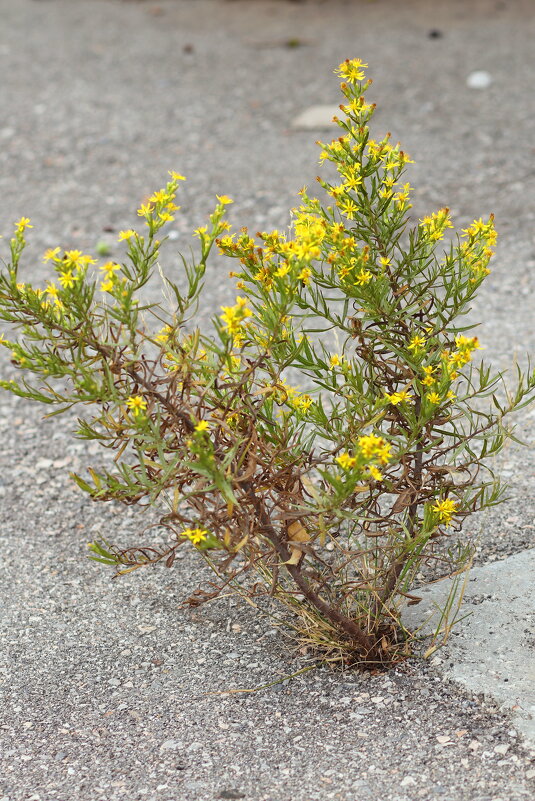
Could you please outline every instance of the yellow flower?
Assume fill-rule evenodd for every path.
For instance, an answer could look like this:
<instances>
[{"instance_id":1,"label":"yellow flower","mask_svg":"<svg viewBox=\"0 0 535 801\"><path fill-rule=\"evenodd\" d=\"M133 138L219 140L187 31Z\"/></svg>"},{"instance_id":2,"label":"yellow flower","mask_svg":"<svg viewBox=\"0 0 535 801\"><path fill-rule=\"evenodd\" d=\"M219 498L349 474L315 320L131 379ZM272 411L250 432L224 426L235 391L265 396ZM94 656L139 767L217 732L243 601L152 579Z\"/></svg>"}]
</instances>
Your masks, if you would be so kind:
<instances>
[{"instance_id":1,"label":"yellow flower","mask_svg":"<svg viewBox=\"0 0 535 801\"><path fill-rule=\"evenodd\" d=\"M439 394L435 392L431 392L426 395L426 397L429 401L431 403L435 405L437 405L441 403L441 398Z\"/></svg>"},{"instance_id":2,"label":"yellow flower","mask_svg":"<svg viewBox=\"0 0 535 801\"><path fill-rule=\"evenodd\" d=\"M237 297L235 306L231 307L221 306L223 313L219 318L222 320L228 334L235 340L243 335L244 329L243 325L245 320L252 315L251 310L247 308L247 298Z\"/></svg>"},{"instance_id":3,"label":"yellow flower","mask_svg":"<svg viewBox=\"0 0 535 801\"><path fill-rule=\"evenodd\" d=\"M210 427L208 422L205 420L201 420L195 427L194 431L201 433L209 430Z\"/></svg>"},{"instance_id":4,"label":"yellow flower","mask_svg":"<svg viewBox=\"0 0 535 801\"><path fill-rule=\"evenodd\" d=\"M345 199L339 203L338 202L338 207L347 219L353 220L358 209L356 203L350 199Z\"/></svg>"},{"instance_id":5,"label":"yellow flower","mask_svg":"<svg viewBox=\"0 0 535 801\"><path fill-rule=\"evenodd\" d=\"M398 192L393 196L398 206L399 207L404 206L409 197L412 188L409 183L405 183L403 187L402 191Z\"/></svg>"},{"instance_id":6,"label":"yellow flower","mask_svg":"<svg viewBox=\"0 0 535 801\"><path fill-rule=\"evenodd\" d=\"M21 217L15 224L15 230L17 234L23 233L26 228L34 228L30 223L30 219L25 217Z\"/></svg>"},{"instance_id":7,"label":"yellow flower","mask_svg":"<svg viewBox=\"0 0 535 801\"><path fill-rule=\"evenodd\" d=\"M149 202L152 203L159 204L163 203L168 200L172 196L164 192L166 191L162 189L153 193L153 195L149 198Z\"/></svg>"},{"instance_id":8,"label":"yellow flower","mask_svg":"<svg viewBox=\"0 0 535 801\"><path fill-rule=\"evenodd\" d=\"M343 453L338 457L336 458L336 462L345 470L349 470L355 466L357 461L355 457L351 457L348 453Z\"/></svg>"},{"instance_id":9,"label":"yellow flower","mask_svg":"<svg viewBox=\"0 0 535 801\"><path fill-rule=\"evenodd\" d=\"M457 347L461 350L465 350L470 351L477 349L481 349L481 345L480 345L477 337L470 338L462 335L457 335L455 339L455 343Z\"/></svg>"},{"instance_id":10,"label":"yellow flower","mask_svg":"<svg viewBox=\"0 0 535 801\"><path fill-rule=\"evenodd\" d=\"M396 392L392 394L385 393L386 397L392 405L397 405L402 402L410 401L414 397L406 391L402 391L400 392Z\"/></svg>"},{"instance_id":11,"label":"yellow flower","mask_svg":"<svg viewBox=\"0 0 535 801\"><path fill-rule=\"evenodd\" d=\"M131 229L127 229L129 230L123 230L119 232L118 240L119 242L121 241L128 240L137 234L136 233L135 231Z\"/></svg>"},{"instance_id":12,"label":"yellow flower","mask_svg":"<svg viewBox=\"0 0 535 801\"><path fill-rule=\"evenodd\" d=\"M101 291L106 292L110 292L113 290L114 286L114 282L112 278L108 278L107 280L102 282L100 288Z\"/></svg>"},{"instance_id":13,"label":"yellow flower","mask_svg":"<svg viewBox=\"0 0 535 801\"><path fill-rule=\"evenodd\" d=\"M333 354L330 359L330 366L332 367L337 366L341 364L341 360L339 355L337 354Z\"/></svg>"},{"instance_id":14,"label":"yellow flower","mask_svg":"<svg viewBox=\"0 0 535 801\"><path fill-rule=\"evenodd\" d=\"M283 262L282 264L274 274L277 277L283 277L289 273L290 269L290 264L287 262Z\"/></svg>"},{"instance_id":15,"label":"yellow flower","mask_svg":"<svg viewBox=\"0 0 535 801\"><path fill-rule=\"evenodd\" d=\"M69 251L65 251L63 262L64 266L78 270L82 270L86 266L93 264L97 261L88 255L84 255L80 250L71 250Z\"/></svg>"},{"instance_id":16,"label":"yellow flower","mask_svg":"<svg viewBox=\"0 0 535 801\"><path fill-rule=\"evenodd\" d=\"M161 361L163 365L167 370L179 371L183 365L183 359L179 357L172 353L169 352L165 354L165 359Z\"/></svg>"},{"instance_id":17,"label":"yellow flower","mask_svg":"<svg viewBox=\"0 0 535 801\"><path fill-rule=\"evenodd\" d=\"M424 217L420 222L420 226L424 232L432 242L438 241L443 238L444 234L446 228L452 228L453 226L450 219L448 208L444 208L428 216Z\"/></svg>"},{"instance_id":18,"label":"yellow flower","mask_svg":"<svg viewBox=\"0 0 535 801\"><path fill-rule=\"evenodd\" d=\"M163 223L172 221L175 219L174 216L167 211L163 211L158 214L159 221L160 219Z\"/></svg>"},{"instance_id":19,"label":"yellow flower","mask_svg":"<svg viewBox=\"0 0 535 801\"><path fill-rule=\"evenodd\" d=\"M395 171L401 164L401 162L396 158L391 157L393 158L388 159L384 165L384 169L386 170Z\"/></svg>"},{"instance_id":20,"label":"yellow flower","mask_svg":"<svg viewBox=\"0 0 535 801\"><path fill-rule=\"evenodd\" d=\"M446 499L436 503L436 505L432 507L432 510L437 513L439 517L439 521L446 524L450 522L453 516L457 510L457 506L456 502L450 499Z\"/></svg>"},{"instance_id":21,"label":"yellow flower","mask_svg":"<svg viewBox=\"0 0 535 801\"><path fill-rule=\"evenodd\" d=\"M350 83L353 83L361 81L365 79L364 69L368 67L368 64L364 63L359 59L354 59L350 60L348 59L341 63L335 71L335 74L339 75L342 79Z\"/></svg>"},{"instance_id":22,"label":"yellow flower","mask_svg":"<svg viewBox=\"0 0 535 801\"><path fill-rule=\"evenodd\" d=\"M116 271L121 271L121 266L111 261L109 261L103 265L99 266L99 270L105 273L107 278L111 279Z\"/></svg>"},{"instance_id":23,"label":"yellow flower","mask_svg":"<svg viewBox=\"0 0 535 801\"><path fill-rule=\"evenodd\" d=\"M311 269L307 268L303 268L296 278L300 279L303 283L304 285L308 285L310 282L310 278L312 274L312 273Z\"/></svg>"},{"instance_id":24,"label":"yellow flower","mask_svg":"<svg viewBox=\"0 0 535 801\"><path fill-rule=\"evenodd\" d=\"M206 540L207 538L207 531L199 528L192 529L188 528L183 531L181 535L191 541L193 545L197 545Z\"/></svg>"},{"instance_id":25,"label":"yellow flower","mask_svg":"<svg viewBox=\"0 0 535 801\"><path fill-rule=\"evenodd\" d=\"M362 184L362 177L354 175L349 175L346 179L343 185L343 187L346 191L351 190L357 189L358 186Z\"/></svg>"},{"instance_id":26,"label":"yellow flower","mask_svg":"<svg viewBox=\"0 0 535 801\"><path fill-rule=\"evenodd\" d=\"M167 343L169 339L174 330L172 326L166 325L160 331L155 337L156 341L163 343Z\"/></svg>"},{"instance_id":27,"label":"yellow flower","mask_svg":"<svg viewBox=\"0 0 535 801\"><path fill-rule=\"evenodd\" d=\"M414 335L411 339L410 344L406 347L410 350L418 351L422 349L425 345L426 341L424 337L418 335Z\"/></svg>"},{"instance_id":28,"label":"yellow flower","mask_svg":"<svg viewBox=\"0 0 535 801\"><path fill-rule=\"evenodd\" d=\"M61 251L61 248L57 247L53 249L47 249L44 254L43 257L43 261L46 262L52 260L56 261L57 259L56 258Z\"/></svg>"},{"instance_id":29,"label":"yellow flower","mask_svg":"<svg viewBox=\"0 0 535 801\"><path fill-rule=\"evenodd\" d=\"M365 284L369 283L373 276L371 272L363 269L361 269L357 275L355 279L355 284L361 286L365 285Z\"/></svg>"},{"instance_id":30,"label":"yellow flower","mask_svg":"<svg viewBox=\"0 0 535 801\"><path fill-rule=\"evenodd\" d=\"M168 172L168 173L172 179L172 180L177 181L186 180L186 178L180 174L172 170Z\"/></svg>"},{"instance_id":31,"label":"yellow flower","mask_svg":"<svg viewBox=\"0 0 535 801\"><path fill-rule=\"evenodd\" d=\"M383 480L383 475L377 467L373 465L368 465L367 470L369 474L374 480L379 482Z\"/></svg>"},{"instance_id":32,"label":"yellow flower","mask_svg":"<svg viewBox=\"0 0 535 801\"><path fill-rule=\"evenodd\" d=\"M73 274L70 270L59 275L58 279L63 288L68 288L73 287L76 279Z\"/></svg>"},{"instance_id":33,"label":"yellow flower","mask_svg":"<svg viewBox=\"0 0 535 801\"><path fill-rule=\"evenodd\" d=\"M309 409L313 402L311 397L305 393L300 395L296 395L290 399L291 405L298 411L305 412Z\"/></svg>"},{"instance_id":34,"label":"yellow flower","mask_svg":"<svg viewBox=\"0 0 535 801\"><path fill-rule=\"evenodd\" d=\"M378 457L382 463L386 464L391 458L391 445L385 441L382 437L373 434L360 437L358 441L359 448L364 456L368 458Z\"/></svg>"},{"instance_id":35,"label":"yellow flower","mask_svg":"<svg viewBox=\"0 0 535 801\"><path fill-rule=\"evenodd\" d=\"M462 233L463 233L469 236L475 237L479 234L487 234L494 233L493 224L493 217L491 217L488 223L484 223L480 217L479 220L475 220L467 229L462 229Z\"/></svg>"},{"instance_id":36,"label":"yellow flower","mask_svg":"<svg viewBox=\"0 0 535 801\"><path fill-rule=\"evenodd\" d=\"M221 205L226 205L230 204L234 202L232 199L225 195L216 195L217 199Z\"/></svg>"},{"instance_id":37,"label":"yellow flower","mask_svg":"<svg viewBox=\"0 0 535 801\"><path fill-rule=\"evenodd\" d=\"M469 351L465 350L461 351L454 351L449 357L449 361L451 365L458 366L462 366L471 360L471 355Z\"/></svg>"},{"instance_id":38,"label":"yellow flower","mask_svg":"<svg viewBox=\"0 0 535 801\"><path fill-rule=\"evenodd\" d=\"M142 415L147 408L147 403L143 397L139 395L128 397L126 403L127 407L133 412L134 416Z\"/></svg>"},{"instance_id":39,"label":"yellow flower","mask_svg":"<svg viewBox=\"0 0 535 801\"><path fill-rule=\"evenodd\" d=\"M153 206L149 203L145 203L147 204L142 204L138 210L137 211L138 216L142 216L147 217L151 215L153 211Z\"/></svg>"}]
</instances>

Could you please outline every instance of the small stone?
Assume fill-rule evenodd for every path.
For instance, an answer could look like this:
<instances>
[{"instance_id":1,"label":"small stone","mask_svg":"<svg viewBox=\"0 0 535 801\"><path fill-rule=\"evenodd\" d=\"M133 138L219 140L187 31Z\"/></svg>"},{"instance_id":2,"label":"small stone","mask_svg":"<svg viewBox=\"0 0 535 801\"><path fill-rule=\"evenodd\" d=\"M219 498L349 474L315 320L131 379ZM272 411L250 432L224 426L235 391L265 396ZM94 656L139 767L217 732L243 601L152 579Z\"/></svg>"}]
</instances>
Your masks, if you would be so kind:
<instances>
[{"instance_id":1,"label":"small stone","mask_svg":"<svg viewBox=\"0 0 535 801\"><path fill-rule=\"evenodd\" d=\"M306 109L297 116L291 123L292 128L303 130L326 129L331 129L333 125L333 117L341 114L339 106L314 105Z\"/></svg>"},{"instance_id":2,"label":"small stone","mask_svg":"<svg viewBox=\"0 0 535 801\"><path fill-rule=\"evenodd\" d=\"M193 741L188 747L188 752L192 752L202 750L204 744L198 741Z\"/></svg>"},{"instance_id":3,"label":"small stone","mask_svg":"<svg viewBox=\"0 0 535 801\"><path fill-rule=\"evenodd\" d=\"M493 80L492 76L486 71L482 70L478 70L471 73L468 77L466 81L468 88L475 89L484 89L488 88L492 84Z\"/></svg>"},{"instance_id":4,"label":"small stone","mask_svg":"<svg viewBox=\"0 0 535 801\"><path fill-rule=\"evenodd\" d=\"M225 789L220 792L218 798L223 799L241 799L245 798L245 795L239 791L235 789Z\"/></svg>"},{"instance_id":5,"label":"small stone","mask_svg":"<svg viewBox=\"0 0 535 801\"><path fill-rule=\"evenodd\" d=\"M162 743L160 747L160 751L171 750L175 750L182 747L182 742L172 739L168 739Z\"/></svg>"},{"instance_id":6,"label":"small stone","mask_svg":"<svg viewBox=\"0 0 535 801\"><path fill-rule=\"evenodd\" d=\"M108 681L108 685L112 687L119 687L121 683L121 681L120 680L116 678L113 678Z\"/></svg>"},{"instance_id":7,"label":"small stone","mask_svg":"<svg viewBox=\"0 0 535 801\"><path fill-rule=\"evenodd\" d=\"M67 456L65 457L60 459L54 460L52 464L54 468L62 468L66 466L72 462L72 458L71 456Z\"/></svg>"},{"instance_id":8,"label":"small stone","mask_svg":"<svg viewBox=\"0 0 535 801\"><path fill-rule=\"evenodd\" d=\"M527 771L526 772L526 778L530 779L535 778L535 769L531 769Z\"/></svg>"},{"instance_id":9,"label":"small stone","mask_svg":"<svg viewBox=\"0 0 535 801\"><path fill-rule=\"evenodd\" d=\"M498 745L494 748L494 752L501 755L505 755L508 751L510 747L509 744L501 744L499 745Z\"/></svg>"},{"instance_id":10,"label":"small stone","mask_svg":"<svg viewBox=\"0 0 535 801\"><path fill-rule=\"evenodd\" d=\"M472 739L468 745L468 746L471 750L476 751L481 747L481 743L478 740Z\"/></svg>"},{"instance_id":11,"label":"small stone","mask_svg":"<svg viewBox=\"0 0 535 801\"><path fill-rule=\"evenodd\" d=\"M416 781L412 776L408 775L403 778L401 782L401 786L405 787L409 786L413 786L416 785Z\"/></svg>"}]
</instances>

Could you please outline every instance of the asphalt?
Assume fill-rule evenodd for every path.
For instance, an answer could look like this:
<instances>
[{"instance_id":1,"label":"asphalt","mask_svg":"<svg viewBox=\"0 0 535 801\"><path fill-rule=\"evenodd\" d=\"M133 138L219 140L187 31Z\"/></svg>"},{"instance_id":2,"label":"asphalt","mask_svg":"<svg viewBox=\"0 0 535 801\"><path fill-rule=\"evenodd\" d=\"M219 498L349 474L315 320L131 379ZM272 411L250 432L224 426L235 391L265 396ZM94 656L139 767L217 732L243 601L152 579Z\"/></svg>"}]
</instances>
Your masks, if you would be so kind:
<instances>
[{"instance_id":1,"label":"asphalt","mask_svg":"<svg viewBox=\"0 0 535 801\"><path fill-rule=\"evenodd\" d=\"M0 397L0 645L0 801L206 801L242 797L251 801L523 801L535 797L529 670L533 669L532 586L530 572L535 525L533 448L508 447L495 466L510 484L509 501L467 526L466 534L477 543L476 563L489 588L465 607L474 614L455 628L448 644L428 661L413 659L386 675L335 673L321 668L255 693L228 692L261 687L311 664L305 654L295 654L268 618L230 598L188 612L180 603L207 576L190 555L178 561L172 571L154 570L111 582L110 573L86 559L86 542L100 535L130 545L147 521L134 510L89 503L69 481L68 472L100 461L100 453L69 437L70 420L42 420L42 410L5 394ZM8 238L12 221L27 215L33 223L23 280L44 281L43 250L57 245L89 251L104 240L118 258L117 232L136 223L135 209L174 169L188 176L162 267L176 277L181 266L175 251L192 246L191 231L203 222L220 193L232 196L231 222L258 230L286 226L300 187L313 184L319 168L315 139L329 133L296 127L295 120L312 106L336 106L339 100L334 67L346 57L360 57L370 65L378 131L390 130L415 160L408 178L415 189L414 216L448 205L459 227L494 211L500 236L495 266L471 312L488 359L500 370L534 349L533 307L535 240L533 47L535 8L530 0L445 0L292 2L259 0L0 0L0 233ZM201 324L235 293L224 261L213 261ZM528 407L516 416L519 436L533 444L535 413ZM520 709L500 693L514 679ZM10 376L13 368L2 350L0 374ZM485 89L473 87L475 72L486 72ZM490 618L504 642L491 641Z\"/></svg>"}]
</instances>

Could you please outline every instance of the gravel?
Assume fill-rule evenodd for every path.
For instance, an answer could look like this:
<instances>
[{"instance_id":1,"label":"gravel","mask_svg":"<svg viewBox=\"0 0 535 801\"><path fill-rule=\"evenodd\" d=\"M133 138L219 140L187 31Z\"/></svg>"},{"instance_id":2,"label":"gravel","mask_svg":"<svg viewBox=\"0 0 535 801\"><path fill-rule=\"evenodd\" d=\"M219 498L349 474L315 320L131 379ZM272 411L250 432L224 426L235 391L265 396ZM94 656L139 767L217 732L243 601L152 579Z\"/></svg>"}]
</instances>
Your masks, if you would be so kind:
<instances>
[{"instance_id":1,"label":"gravel","mask_svg":"<svg viewBox=\"0 0 535 801\"><path fill-rule=\"evenodd\" d=\"M291 129L292 121L309 107L339 102L333 68L345 57L359 56L370 62L378 130L390 129L416 161L409 178L416 191L414 216L447 204L461 226L494 210L501 239L493 273L474 306L473 319L483 320L478 334L497 369L534 347L532 304L535 257L532 129L534 118L532 43L535 35L535 11L532 2L448 1L290 3L259 0L160 0L149 2L0 0L0 226L7 237L11 221L27 215L33 224L23 280L43 280L42 251L56 245L87 250L106 240L117 258L116 232L135 224L136 204L164 181L169 168L187 174L181 213L171 231L166 268L176 275L176 250L190 248L190 231L202 223L218 192L235 198L230 220L253 230L285 226L299 187L312 184L318 167L314 132ZM68 480L68 472L100 460L98 449L70 440L68 421L42 419L42 410L8 395L0 396L0 594L0 743L0 801L204 801L242 797L251 801L414 801L517 801L534 798L535 757L504 712L477 693L467 693L446 679L439 666L413 659L384 676L315 670L256 693L228 693L232 689L260 687L309 665L306 655L292 653L269 619L229 598L188 611L180 603L207 575L188 554L168 572L162 568L111 581L108 570L86 559L86 543L99 535L129 545L151 515L88 501ZM478 563L499 560L532 545L535 516L532 493L533 451L511 445L496 464L511 484L510 501L474 523L470 535L480 539ZM233 297L227 266L216 260L209 273L207 310ZM518 434L533 441L534 410L518 413ZM476 91L465 85L470 74L484 70L493 83ZM1 377L13 369L2 351Z\"/></svg>"}]
</instances>

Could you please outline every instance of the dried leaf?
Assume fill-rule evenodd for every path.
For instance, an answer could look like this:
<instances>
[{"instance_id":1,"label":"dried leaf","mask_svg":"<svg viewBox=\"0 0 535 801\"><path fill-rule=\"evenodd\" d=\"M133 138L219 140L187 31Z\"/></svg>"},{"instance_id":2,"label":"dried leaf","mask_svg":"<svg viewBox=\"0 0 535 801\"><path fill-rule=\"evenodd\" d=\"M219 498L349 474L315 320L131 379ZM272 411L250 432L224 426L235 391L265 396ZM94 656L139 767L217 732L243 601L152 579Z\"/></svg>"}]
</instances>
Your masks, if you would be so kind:
<instances>
[{"instance_id":1,"label":"dried leaf","mask_svg":"<svg viewBox=\"0 0 535 801\"><path fill-rule=\"evenodd\" d=\"M294 547L290 549L291 553L290 559L282 563L288 565L298 565L299 562L303 554L302 550Z\"/></svg>"},{"instance_id":2,"label":"dried leaf","mask_svg":"<svg viewBox=\"0 0 535 801\"><path fill-rule=\"evenodd\" d=\"M391 509L391 513L394 514L399 512L411 505L413 494L413 490L405 490L399 495Z\"/></svg>"},{"instance_id":3,"label":"dried leaf","mask_svg":"<svg viewBox=\"0 0 535 801\"><path fill-rule=\"evenodd\" d=\"M287 527L287 531L289 538L292 542L308 542L310 538L308 533L301 523L300 521L296 520Z\"/></svg>"},{"instance_id":4,"label":"dried leaf","mask_svg":"<svg viewBox=\"0 0 535 801\"><path fill-rule=\"evenodd\" d=\"M235 547L233 550L237 553L238 552L243 548L248 541L250 535L246 534Z\"/></svg>"}]
</instances>

